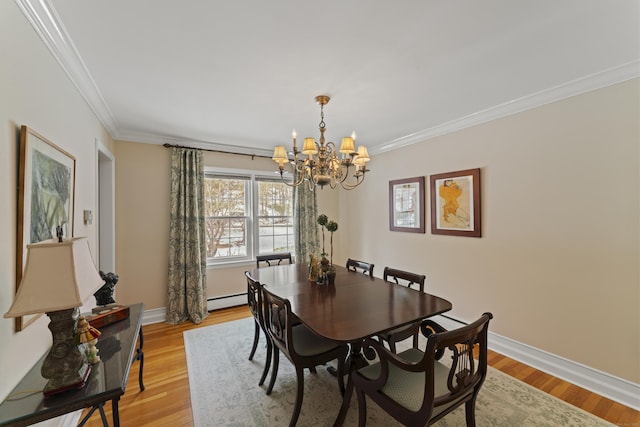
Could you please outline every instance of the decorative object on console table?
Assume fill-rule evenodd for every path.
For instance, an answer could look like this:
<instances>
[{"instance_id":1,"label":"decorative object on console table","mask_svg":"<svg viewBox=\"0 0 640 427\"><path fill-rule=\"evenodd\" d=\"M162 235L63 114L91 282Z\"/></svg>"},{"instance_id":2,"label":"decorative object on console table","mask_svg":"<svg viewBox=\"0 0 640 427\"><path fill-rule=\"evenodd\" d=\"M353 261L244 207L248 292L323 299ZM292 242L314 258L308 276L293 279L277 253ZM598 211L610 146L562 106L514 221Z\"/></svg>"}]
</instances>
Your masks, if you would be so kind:
<instances>
[{"instance_id":1,"label":"decorative object on console table","mask_svg":"<svg viewBox=\"0 0 640 427\"><path fill-rule=\"evenodd\" d=\"M51 320L49 325L53 338L53 344L42 365L41 375L49 380L43 391L45 398L67 390L84 387L91 368L87 361L85 353L80 350L75 340L77 322L79 317L78 307L98 289L102 282L93 262L86 236L59 242L55 239L27 245L28 252L26 265L21 283L12 306L4 316L6 318L46 312Z\"/></svg>"},{"instance_id":2,"label":"decorative object on console table","mask_svg":"<svg viewBox=\"0 0 640 427\"><path fill-rule=\"evenodd\" d=\"M84 316L81 316L78 321L76 337L76 344L83 345L84 347L85 354L89 363L94 364L100 361L100 357L98 355L98 349L96 345L101 332L89 324Z\"/></svg>"},{"instance_id":3,"label":"decorative object on console table","mask_svg":"<svg viewBox=\"0 0 640 427\"><path fill-rule=\"evenodd\" d=\"M93 309L93 313L85 315L87 320L92 327L99 329L110 324L129 318L129 307L115 304L106 307L97 307ZM100 310L96 312L96 308L100 308Z\"/></svg>"},{"instance_id":4,"label":"decorative object on console table","mask_svg":"<svg viewBox=\"0 0 640 427\"><path fill-rule=\"evenodd\" d=\"M115 287L119 279L118 275L112 272L106 273L100 270L100 277L104 280L104 284L94 295L96 299L96 305L101 306L107 306L116 302L113 295ZM96 307L94 310L94 313L100 310L100 307Z\"/></svg>"}]
</instances>

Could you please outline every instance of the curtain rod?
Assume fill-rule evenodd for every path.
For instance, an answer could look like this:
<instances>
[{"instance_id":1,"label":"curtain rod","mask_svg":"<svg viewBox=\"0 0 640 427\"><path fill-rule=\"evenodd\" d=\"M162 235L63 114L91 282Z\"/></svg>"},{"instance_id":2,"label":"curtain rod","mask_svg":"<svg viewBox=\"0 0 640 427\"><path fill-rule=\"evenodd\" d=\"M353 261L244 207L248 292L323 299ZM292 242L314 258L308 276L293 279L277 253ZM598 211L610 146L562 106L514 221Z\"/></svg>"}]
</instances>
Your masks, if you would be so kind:
<instances>
[{"instance_id":1,"label":"curtain rod","mask_svg":"<svg viewBox=\"0 0 640 427\"><path fill-rule=\"evenodd\" d=\"M257 157L262 158L266 158L271 159L271 157L269 156L253 154L243 153L232 152L228 151L213 149L201 148L178 145L166 143L162 145L166 148L170 148L172 147L179 148L192 149L196 150L228 154L245 156L249 156L253 159Z\"/></svg>"}]
</instances>

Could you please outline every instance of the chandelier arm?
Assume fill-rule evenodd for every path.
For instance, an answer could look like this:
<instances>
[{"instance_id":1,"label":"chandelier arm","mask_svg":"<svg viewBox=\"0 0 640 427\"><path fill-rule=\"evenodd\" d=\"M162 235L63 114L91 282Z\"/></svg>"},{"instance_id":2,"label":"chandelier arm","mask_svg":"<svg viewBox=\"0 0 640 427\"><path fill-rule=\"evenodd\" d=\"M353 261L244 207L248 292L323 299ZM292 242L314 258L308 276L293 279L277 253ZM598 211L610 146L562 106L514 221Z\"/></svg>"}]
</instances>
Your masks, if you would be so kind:
<instances>
[{"instance_id":1,"label":"chandelier arm","mask_svg":"<svg viewBox=\"0 0 640 427\"><path fill-rule=\"evenodd\" d=\"M340 182L341 187L346 190L351 190L355 188L361 184L363 181L364 183L366 169L364 170L363 170L361 175L355 175L356 179L356 183L355 184L351 184L347 182Z\"/></svg>"},{"instance_id":2,"label":"chandelier arm","mask_svg":"<svg viewBox=\"0 0 640 427\"><path fill-rule=\"evenodd\" d=\"M359 186L364 180L364 178L361 180L357 180L355 184L351 184L342 182L340 184L343 189L348 190L352 190Z\"/></svg>"},{"instance_id":3,"label":"chandelier arm","mask_svg":"<svg viewBox=\"0 0 640 427\"><path fill-rule=\"evenodd\" d=\"M290 160L288 163L293 175L295 176L295 172L297 172L299 176L298 180L291 183L287 182L283 177L284 169L280 170L280 174L282 182L291 187L295 187L301 184L304 179L304 174L302 170L297 167L297 164L299 160L295 154L295 158L293 164Z\"/></svg>"}]
</instances>

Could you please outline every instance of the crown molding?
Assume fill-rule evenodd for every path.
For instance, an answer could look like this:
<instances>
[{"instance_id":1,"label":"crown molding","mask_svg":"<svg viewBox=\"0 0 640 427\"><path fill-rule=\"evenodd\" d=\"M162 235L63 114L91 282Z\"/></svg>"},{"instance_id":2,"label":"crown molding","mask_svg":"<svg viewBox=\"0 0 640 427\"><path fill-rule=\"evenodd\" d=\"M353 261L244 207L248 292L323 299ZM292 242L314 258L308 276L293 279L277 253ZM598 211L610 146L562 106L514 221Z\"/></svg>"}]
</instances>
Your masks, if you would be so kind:
<instances>
[{"instance_id":1,"label":"crown molding","mask_svg":"<svg viewBox=\"0 0 640 427\"><path fill-rule=\"evenodd\" d=\"M428 140L432 138L450 133L548 104L628 80L640 77L640 60L632 62L564 83L560 85L495 106L409 135L396 139L370 150L374 155Z\"/></svg>"},{"instance_id":2,"label":"crown molding","mask_svg":"<svg viewBox=\"0 0 640 427\"><path fill-rule=\"evenodd\" d=\"M55 10L49 0L14 0L18 6L44 43L96 115L99 120L113 138L117 136L117 124L110 110L68 34Z\"/></svg>"},{"instance_id":3,"label":"crown molding","mask_svg":"<svg viewBox=\"0 0 640 427\"><path fill-rule=\"evenodd\" d=\"M16 3L100 121L114 139L151 143L178 141L175 137L144 134L124 134L120 132L115 119L98 88L49 0L15 0ZM561 84L469 115L404 136L370 149L371 156L428 140L432 138L450 133L574 96L632 79L640 77L640 61L636 60L631 62ZM256 150L251 148L244 149L219 143L180 139L196 148L204 148L247 152Z\"/></svg>"}]
</instances>

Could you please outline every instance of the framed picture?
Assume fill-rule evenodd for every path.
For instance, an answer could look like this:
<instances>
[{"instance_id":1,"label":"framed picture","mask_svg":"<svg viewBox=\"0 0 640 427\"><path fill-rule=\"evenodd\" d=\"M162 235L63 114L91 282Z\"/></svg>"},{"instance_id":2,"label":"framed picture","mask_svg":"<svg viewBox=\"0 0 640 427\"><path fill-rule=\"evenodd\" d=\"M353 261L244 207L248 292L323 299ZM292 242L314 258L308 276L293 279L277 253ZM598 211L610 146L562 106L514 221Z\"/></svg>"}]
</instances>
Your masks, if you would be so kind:
<instances>
[{"instance_id":1,"label":"framed picture","mask_svg":"<svg viewBox=\"0 0 640 427\"><path fill-rule=\"evenodd\" d=\"M424 177L411 178L389 181L389 225L391 231L399 231L421 233L425 233L425 217L424 213L425 209L424 198Z\"/></svg>"},{"instance_id":2,"label":"framed picture","mask_svg":"<svg viewBox=\"0 0 640 427\"><path fill-rule=\"evenodd\" d=\"M430 177L431 217L431 234L441 234L474 237L481 237L480 206L480 169L470 169L461 171L432 175Z\"/></svg>"},{"instance_id":3,"label":"framed picture","mask_svg":"<svg viewBox=\"0 0 640 427\"><path fill-rule=\"evenodd\" d=\"M17 250L16 255L16 292L20 284L27 255L27 245L56 237L56 227L61 226L65 238L73 237L76 158L26 126L22 126L20 134L20 157L18 183ZM34 321L39 315L16 317L16 330L20 331Z\"/></svg>"}]
</instances>

